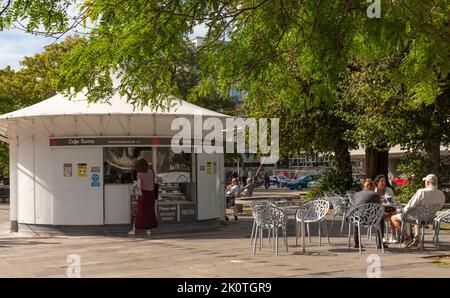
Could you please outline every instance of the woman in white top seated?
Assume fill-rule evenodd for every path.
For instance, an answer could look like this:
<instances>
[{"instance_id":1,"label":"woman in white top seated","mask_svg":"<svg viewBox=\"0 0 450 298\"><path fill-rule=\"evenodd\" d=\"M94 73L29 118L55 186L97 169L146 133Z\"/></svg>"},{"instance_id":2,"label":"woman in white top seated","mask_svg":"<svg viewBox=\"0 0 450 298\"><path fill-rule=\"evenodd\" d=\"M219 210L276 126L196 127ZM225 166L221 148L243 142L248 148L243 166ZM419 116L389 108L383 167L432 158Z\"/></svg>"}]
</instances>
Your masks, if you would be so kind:
<instances>
[{"instance_id":1,"label":"woman in white top seated","mask_svg":"<svg viewBox=\"0 0 450 298\"><path fill-rule=\"evenodd\" d=\"M227 187L226 198L226 208L233 208L233 211L235 220L239 219L238 218L236 213L235 200L235 199L240 197L240 189L239 185L238 180L237 178L233 178L231 183L232 184ZM228 221L228 217L226 215L226 221Z\"/></svg>"},{"instance_id":2,"label":"woman in white top seated","mask_svg":"<svg viewBox=\"0 0 450 298\"><path fill-rule=\"evenodd\" d=\"M396 203L393 191L390 187L386 186L386 177L381 174L376 176L374 180L375 186L375 191L379 194L381 199L381 203ZM391 217L397 213L395 207L385 207L385 211L384 215L386 220L390 222L392 234L391 240L390 238L389 243L397 243L396 229L391 221ZM384 238L384 227L382 228L383 234Z\"/></svg>"}]
</instances>

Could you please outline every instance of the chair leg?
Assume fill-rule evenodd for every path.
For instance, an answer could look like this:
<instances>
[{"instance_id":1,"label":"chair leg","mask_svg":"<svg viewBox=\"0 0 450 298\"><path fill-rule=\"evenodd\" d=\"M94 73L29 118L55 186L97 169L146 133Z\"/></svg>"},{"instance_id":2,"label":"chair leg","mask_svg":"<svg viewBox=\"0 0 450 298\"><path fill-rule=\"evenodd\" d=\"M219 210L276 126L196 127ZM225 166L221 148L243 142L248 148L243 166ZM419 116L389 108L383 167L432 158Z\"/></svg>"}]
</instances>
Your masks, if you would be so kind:
<instances>
[{"instance_id":1,"label":"chair leg","mask_svg":"<svg viewBox=\"0 0 450 298\"><path fill-rule=\"evenodd\" d=\"M282 228L284 240L286 248L286 252L288 252L288 241L287 232L287 228L285 227Z\"/></svg>"},{"instance_id":2,"label":"chair leg","mask_svg":"<svg viewBox=\"0 0 450 298\"><path fill-rule=\"evenodd\" d=\"M349 223L349 227L348 240L348 249L350 252L351 240L351 233L352 225L353 224Z\"/></svg>"},{"instance_id":3,"label":"chair leg","mask_svg":"<svg viewBox=\"0 0 450 298\"><path fill-rule=\"evenodd\" d=\"M270 245L271 235L271 229L268 229L268 242Z\"/></svg>"},{"instance_id":4,"label":"chair leg","mask_svg":"<svg viewBox=\"0 0 450 298\"><path fill-rule=\"evenodd\" d=\"M332 222L330 228L330 234L332 234L332 230L336 215L336 214L333 210L333 217Z\"/></svg>"},{"instance_id":5,"label":"chair leg","mask_svg":"<svg viewBox=\"0 0 450 298\"><path fill-rule=\"evenodd\" d=\"M263 240L263 230L261 226L260 228L259 236L260 244L260 251L262 250Z\"/></svg>"},{"instance_id":6,"label":"chair leg","mask_svg":"<svg viewBox=\"0 0 450 298\"><path fill-rule=\"evenodd\" d=\"M255 231L255 238L253 244L253 255L255 255L257 242L258 237L259 227L257 227Z\"/></svg>"},{"instance_id":7,"label":"chair leg","mask_svg":"<svg viewBox=\"0 0 450 298\"><path fill-rule=\"evenodd\" d=\"M256 226L256 222L254 219L252 227L251 236L250 238L251 242L250 244L252 245L253 243L253 239Z\"/></svg>"},{"instance_id":8,"label":"chair leg","mask_svg":"<svg viewBox=\"0 0 450 298\"><path fill-rule=\"evenodd\" d=\"M425 236L424 238L425 234L425 227L426 226L422 225L420 230L421 230L420 240L420 244L421 250L424 250L424 242Z\"/></svg>"},{"instance_id":9,"label":"chair leg","mask_svg":"<svg viewBox=\"0 0 450 298\"><path fill-rule=\"evenodd\" d=\"M328 240L329 245L331 244L330 241L329 234L328 232L326 219L325 218L323 227Z\"/></svg>"},{"instance_id":10,"label":"chair leg","mask_svg":"<svg viewBox=\"0 0 450 298\"><path fill-rule=\"evenodd\" d=\"M439 247L440 243L439 242L440 224L440 221L439 221L435 223L435 230L436 228L435 233L435 246L438 247Z\"/></svg>"},{"instance_id":11,"label":"chair leg","mask_svg":"<svg viewBox=\"0 0 450 298\"><path fill-rule=\"evenodd\" d=\"M346 215L345 211L344 210L342 217L342 221L341 226L340 235L342 235L343 231L344 224Z\"/></svg>"},{"instance_id":12,"label":"chair leg","mask_svg":"<svg viewBox=\"0 0 450 298\"><path fill-rule=\"evenodd\" d=\"M436 222L433 222L433 234L432 243L434 243L435 245L436 241L435 243L436 239L435 240L436 236Z\"/></svg>"},{"instance_id":13,"label":"chair leg","mask_svg":"<svg viewBox=\"0 0 450 298\"><path fill-rule=\"evenodd\" d=\"M306 232L308 235L309 240L309 244L311 244L311 233L309 229L309 221L306 225Z\"/></svg>"},{"instance_id":14,"label":"chair leg","mask_svg":"<svg viewBox=\"0 0 450 298\"><path fill-rule=\"evenodd\" d=\"M298 239L300 231L300 226L299 228L300 222L296 221L295 225L296 223L296 246L298 246Z\"/></svg>"},{"instance_id":15,"label":"chair leg","mask_svg":"<svg viewBox=\"0 0 450 298\"><path fill-rule=\"evenodd\" d=\"M382 250L383 255L384 253L384 247L383 240L381 236L382 236L381 233L381 227L377 227L377 230L378 238L380 242Z\"/></svg>"},{"instance_id":16,"label":"chair leg","mask_svg":"<svg viewBox=\"0 0 450 298\"><path fill-rule=\"evenodd\" d=\"M321 224L319 220L318 224L318 228L319 242L319 246L321 246Z\"/></svg>"},{"instance_id":17,"label":"chair leg","mask_svg":"<svg viewBox=\"0 0 450 298\"><path fill-rule=\"evenodd\" d=\"M275 238L275 247L277 257L279 255L278 250L278 228L276 228L275 232L274 230Z\"/></svg>"},{"instance_id":18,"label":"chair leg","mask_svg":"<svg viewBox=\"0 0 450 298\"><path fill-rule=\"evenodd\" d=\"M311 245L311 235L309 225L309 223L306 224L307 230L307 232L310 243Z\"/></svg>"},{"instance_id":19,"label":"chair leg","mask_svg":"<svg viewBox=\"0 0 450 298\"><path fill-rule=\"evenodd\" d=\"M403 232L404 230L403 231L404 225L403 221L401 221L401 234L399 235L403 236ZM403 243L402 238L403 238L405 237L400 237L401 241L401 243Z\"/></svg>"},{"instance_id":20,"label":"chair leg","mask_svg":"<svg viewBox=\"0 0 450 298\"><path fill-rule=\"evenodd\" d=\"M359 253L362 254L361 245L361 228L359 222L358 223L358 231L359 247Z\"/></svg>"}]
</instances>

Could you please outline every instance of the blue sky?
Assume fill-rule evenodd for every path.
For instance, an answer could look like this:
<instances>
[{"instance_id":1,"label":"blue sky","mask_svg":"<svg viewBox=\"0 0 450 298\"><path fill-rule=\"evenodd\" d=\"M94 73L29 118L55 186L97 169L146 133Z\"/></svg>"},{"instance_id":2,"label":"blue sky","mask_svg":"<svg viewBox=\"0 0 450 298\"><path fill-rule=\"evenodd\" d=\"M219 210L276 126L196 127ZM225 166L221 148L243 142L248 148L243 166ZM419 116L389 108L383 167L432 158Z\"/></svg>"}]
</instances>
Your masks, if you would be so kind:
<instances>
[{"instance_id":1,"label":"blue sky","mask_svg":"<svg viewBox=\"0 0 450 298\"><path fill-rule=\"evenodd\" d=\"M35 54L43 51L45 45L51 44L54 40L54 38L48 38L40 36L36 36L17 30L12 30L8 31L0 31L0 69L2 69L9 65L14 69L22 68L19 63L25 56L31 56Z\"/></svg>"},{"instance_id":2,"label":"blue sky","mask_svg":"<svg viewBox=\"0 0 450 298\"><path fill-rule=\"evenodd\" d=\"M9 65L16 70L20 69L21 67L19 62L26 56L30 56L42 52L45 46L54 42L55 38L48 38L41 36L37 36L17 30L10 30L8 31L0 31L0 69L2 69ZM197 26L194 32L193 36L204 36L206 32L206 28L203 26Z\"/></svg>"}]
</instances>

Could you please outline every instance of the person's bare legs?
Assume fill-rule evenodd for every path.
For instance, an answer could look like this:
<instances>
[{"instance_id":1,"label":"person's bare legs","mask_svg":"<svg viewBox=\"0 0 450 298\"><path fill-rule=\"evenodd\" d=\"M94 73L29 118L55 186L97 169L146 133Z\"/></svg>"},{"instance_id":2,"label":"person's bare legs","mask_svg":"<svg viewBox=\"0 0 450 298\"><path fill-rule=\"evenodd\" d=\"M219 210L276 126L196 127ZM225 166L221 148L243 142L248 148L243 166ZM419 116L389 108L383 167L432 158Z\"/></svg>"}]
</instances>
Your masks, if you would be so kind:
<instances>
[{"instance_id":1,"label":"person's bare legs","mask_svg":"<svg viewBox=\"0 0 450 298\"><path fill-rule=\"evenodd\" d=\"M396 214L389 214L388 216L388 220L390 224L391 228L392 239L393 237L394 241L397 237L397 229L395 225L393 224L392 217Z\"/></svg>"},{"instance_id":2,"label":"person's bare legs","mask_svg":"<svg viewBox=\"0 0 450 298\"><path fill-rule=\"evenodd\" d=\"M400 214L398 214L390 217L391 228L392 227L394 227L394 230L399 229L397 230L401 231L401 235L405 234L405 239L409 239L410 237L406 229L405 228L402 232L401 229L401 219Z\"/></svg>"},{"instance_id":3,"label":"person's bare legs","mask_svg":"<svg viewBox=\"0 0 450 298\"><path fill-rule=\"evenodd\" d=\"M419 239L420 234L420 230L418 225L414 225L414 234L415 232L414 238Z\"/></svg>"},{"instance_id":4,"label":"person's bare legs","mask_svg":"<svg viewBox=\"0 0 450 298\"><path fill-rule=\"evenodd\" d=\"M135 233L135 220L134 220L132 228L132 230L127 233L130 235L134 235Z\"/></svg>"}]
</instances>

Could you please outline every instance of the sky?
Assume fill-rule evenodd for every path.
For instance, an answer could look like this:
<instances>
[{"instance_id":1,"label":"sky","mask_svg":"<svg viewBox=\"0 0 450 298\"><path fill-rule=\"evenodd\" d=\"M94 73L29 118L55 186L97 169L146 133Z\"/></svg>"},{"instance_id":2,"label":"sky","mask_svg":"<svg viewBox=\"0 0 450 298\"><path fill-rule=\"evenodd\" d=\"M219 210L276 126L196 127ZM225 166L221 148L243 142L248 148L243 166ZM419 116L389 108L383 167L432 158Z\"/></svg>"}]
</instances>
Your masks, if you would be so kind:
<instances>
[{"instance_id":1,"label":"sky","mask_svg":"<svg viewBox=\"0 0 450 298\"><path fill-rule=\"evenodd\" d=\"M0 31L0 69L2 69L9 65L14 69L17 70L21 68L19 62L26 56L31 56L35 54L43 51L45 45L51 44L54 40L54 38L48 38L40 36L36 36L17 30L4 31Z\"/></svg>"},{"instance_id":2,"label":"sky","mask_svg":"<svg viewBox=\"0 0 450 298\"><path fill-rule=\"evenodd\" d=\"M19 62L26 56L32 56L43 51L45 46L53 43L55 39L41 36L37 36L15 29L16 30L0 31L0 69L2 69L9 65L13 70L19 70L21 67ZM204 36L206 32L206 28L202 25L195 27L193 36Z\"/></svg>"}]
</instances>

